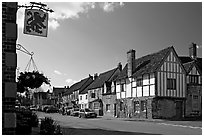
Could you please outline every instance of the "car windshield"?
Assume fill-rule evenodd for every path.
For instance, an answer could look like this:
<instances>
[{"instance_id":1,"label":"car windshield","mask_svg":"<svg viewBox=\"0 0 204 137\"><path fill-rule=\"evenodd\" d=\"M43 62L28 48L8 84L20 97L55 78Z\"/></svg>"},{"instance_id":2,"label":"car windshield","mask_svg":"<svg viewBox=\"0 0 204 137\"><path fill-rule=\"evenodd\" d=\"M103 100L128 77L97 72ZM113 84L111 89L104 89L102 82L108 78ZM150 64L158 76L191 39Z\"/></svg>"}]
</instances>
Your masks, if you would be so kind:
<instances>
[{"instance_id":1,"label":"car windshield","mask_svg":"<svg viewBox=\"0 0 204 137\"><path fill-rule=\"evenodd\" d=\"M89 109L85 109L86 112L93 112Z\"/></svg>"}]
</instances>

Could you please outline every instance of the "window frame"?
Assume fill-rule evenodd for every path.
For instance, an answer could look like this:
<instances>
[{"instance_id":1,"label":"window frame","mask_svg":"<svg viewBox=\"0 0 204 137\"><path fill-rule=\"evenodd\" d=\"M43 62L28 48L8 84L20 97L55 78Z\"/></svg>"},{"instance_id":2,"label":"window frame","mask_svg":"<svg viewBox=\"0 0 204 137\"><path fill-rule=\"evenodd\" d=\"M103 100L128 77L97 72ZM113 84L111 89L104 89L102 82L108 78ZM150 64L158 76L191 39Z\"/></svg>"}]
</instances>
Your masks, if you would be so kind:
<instances>
[{"instance_id":1,"label":"window frame","mask_svg":"<svg viewBox=\"0 0 204 137\"><path fill-rule=\"evenodd\" d=\"M167 90L176 90L176 79L172 78L167 78Z\"/></svg>"}]
</instances>

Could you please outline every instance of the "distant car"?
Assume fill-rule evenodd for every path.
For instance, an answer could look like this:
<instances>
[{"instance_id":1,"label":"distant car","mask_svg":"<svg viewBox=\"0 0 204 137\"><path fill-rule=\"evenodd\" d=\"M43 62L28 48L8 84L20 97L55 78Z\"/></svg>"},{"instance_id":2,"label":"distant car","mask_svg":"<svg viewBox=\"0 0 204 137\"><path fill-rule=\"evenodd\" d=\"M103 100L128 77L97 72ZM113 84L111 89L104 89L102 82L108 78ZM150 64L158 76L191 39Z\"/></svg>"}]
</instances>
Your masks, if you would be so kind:
<instances>
[{"instance_id":1,"label":"distant car","mask_svg":"<svg viewBox=\"0 0 204 137\"><path fill-rule=\"evenodd\" d=\"M59 109L53 106L49 106L45 111L47 113L58 113L59 111Z\"/></svg>"},{"instance_id":2,"label":"distant car","mask_svg":"<svg viewBox=\"0 0 204 137\"><path fill-rule=\"evenodd\" d=\"M33 106L32 105L29 109L32 111L37 111L37 107Z\"/></svg>"},{"instance_id":3,"label":"distant car","mask_svg":"<svg viewBox=\"0 0 204 137\"><path fill-rule=\"evenodd\" d=\"M79 114L79 108L75 108L71 110L70 115L73 116L78 116Z\"/></svg>"},{"instance_id":4,"label":"distant car","mask_svg":"<svg viewBox=\"0 0 204 137\"><path fill-rule=\"evenodd\" d=\"M42 106L42 111L45 112L46 112L46 109L50 107L49 105L46 105Z\"/></svg>"},{"instance_id":5,"label":"distant car","mask_svg":"<svg viewBox=\"0 0 204 137\"><path fill-rule=\"evenodd\" d=\"M74 109L72 107L68 107L64 110L66 111L66 115L70 115L72 110Z\"/></svg>"},{"instance_id":6,"label":"distant car","mask_svg":"<svg viewBox=\"0 0 204 137\"><path fill-rule=\"evenodd\" d=\"M83 109L82 108L79 112L79 118L83 117L84 118L96 118L97 116L97 114L93 111L87 108Z\"/></svg>"}]
</instances>

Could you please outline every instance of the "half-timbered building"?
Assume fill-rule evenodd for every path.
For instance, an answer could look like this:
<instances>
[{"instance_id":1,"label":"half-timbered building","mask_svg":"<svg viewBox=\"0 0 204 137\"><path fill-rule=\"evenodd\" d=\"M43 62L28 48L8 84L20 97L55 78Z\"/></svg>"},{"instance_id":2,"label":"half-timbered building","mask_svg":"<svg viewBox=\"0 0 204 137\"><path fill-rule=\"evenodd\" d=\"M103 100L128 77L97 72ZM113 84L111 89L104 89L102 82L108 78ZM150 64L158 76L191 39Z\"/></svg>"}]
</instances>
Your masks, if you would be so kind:
<instances>
[{"instance_id":1,"label":"half-timbered building","mask_svg":"<svg viewBox=\"0 0 204 137\"><path fill-rule=\"evenodd\" d=\"M189 47L189 56L179 56L179 57L185 68L187 73L186 79L187 83L186 98L185 112L185 116L188 117L202 116L202 58L197 57L197 48L195 43L191 43Z\"/></svg>"},{"instance_id":2,"label":"half-timbered building","mask_svg":"<svg viewBox=\"0 0 204 137\"><path fill-rule=\"evenodd\" d=\"M127 117L150 118L180 118L184 116L184 111L186 92L186 72L182 64L179 59L177 54L175 50L172 46L154 53L135 59L135 50L131 50L127 52L127 63L121 73L116 80L117 115L117 117Z\"/></svg>"}]
</instances>

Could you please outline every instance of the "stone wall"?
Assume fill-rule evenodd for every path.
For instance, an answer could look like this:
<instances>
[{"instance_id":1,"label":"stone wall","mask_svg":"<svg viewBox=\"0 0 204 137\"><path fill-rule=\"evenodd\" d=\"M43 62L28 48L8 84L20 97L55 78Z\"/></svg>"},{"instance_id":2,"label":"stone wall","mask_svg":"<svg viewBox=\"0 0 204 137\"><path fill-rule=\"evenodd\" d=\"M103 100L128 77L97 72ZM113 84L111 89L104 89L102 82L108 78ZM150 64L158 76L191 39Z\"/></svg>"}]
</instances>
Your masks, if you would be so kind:
<instances>
[{"instance_id":1,"label":"stone wall","mask_svg":"<svg viewBox=\"0 0 204 137\"><path fill-rule=\"evenodd\" d=\"M103 95L102 99L103 101L103 108L104 116L113 116L114 118L115 114L115 107L114 109L116 102L116 95L114 94L111 94L107 95ZM110 104L110 111L106 111L106 104Z\"/></svg>"},{"instance_id":2,"label":"stone wall","mask_svg":"<svg viewBox=\"0 0 204 137\"><path fill-rule=\"evenodd\" d=\"M128 118L127 117L131 118L135 117L133 118L146 118L151 119L152 117L152 97L141 97L139 98L135 98L119 99L117 101L117 117L124 117ZM145 104L145 105L143 104L144 102ZM143 106L145 107L142 107Z\"/></svg>"},{"instance_id":3,"label":"stone wall","mask_svg":"<svg viewBox=\"0 0 204 137\"><path fill-rule=\"evenodd\" d=\"M201 117L202 113L202 86L200 85L188 85L187 89L186 102L185 116L193 116L193 113L198 112L198 116L199 114ZM198 99L193 99L193 95L197 95L198 97Z\"/></svg>"},{"instance_id":4,"label":"stone wall","mask_svg":"<svg viewBox=\"0 0 204 137\"><path fill-rule=\"evenodd\" d=\"M171 119L179 119L183 117L184 117L184 101L185 101L184 99L176 98L154 98L152 102L152 117L154 118Z\"/></svg>"},{"instance_id":5,"label":"stone wall","mask_svg":"<svg viewBox=\"0 0 204 137\"><path fill-rule=\"evenodd\" d=\"M16 18L17 6L17 2L2 2L2 134L4 135L15 134L16 122L15 104L17 87L16 80L16 75L17 57L16 50L17 30Z\"/></svg>"}]
</instances>

